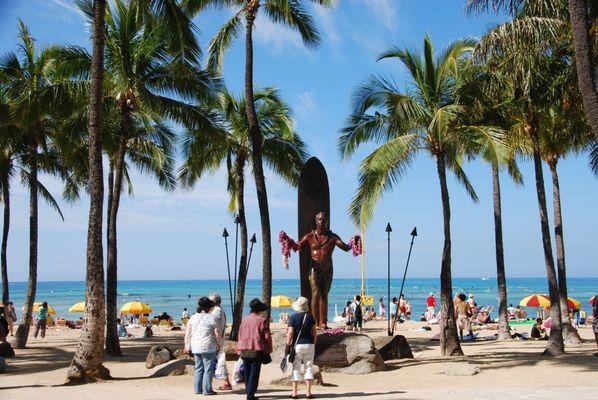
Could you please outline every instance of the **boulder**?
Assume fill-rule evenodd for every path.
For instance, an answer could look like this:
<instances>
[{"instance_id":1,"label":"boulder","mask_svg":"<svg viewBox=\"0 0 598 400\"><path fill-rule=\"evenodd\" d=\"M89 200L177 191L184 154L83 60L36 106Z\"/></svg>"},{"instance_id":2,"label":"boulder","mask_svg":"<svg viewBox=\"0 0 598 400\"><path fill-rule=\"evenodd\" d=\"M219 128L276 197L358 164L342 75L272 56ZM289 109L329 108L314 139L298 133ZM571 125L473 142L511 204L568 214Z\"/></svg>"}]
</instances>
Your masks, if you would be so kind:
<instances>
[{"instance_id":1,"label":"boulder","mask_svg":"<svg viewBox=\"0 0 598 400\"><path fill-rule=\"evenodd\" d=\"M415 358L405 337L400 335L395 336L388 336L378 337L374 339L375 345L383 360L385 361L397 359L410 358Z\"/></svg>"},{"instance_id":2,"label":"boulder","mask_svg":"<svg viewBox=\"0 0 598 400\"><path fill-rule=\"evenodd\" d=\"M10 343L8 342L0 342L0 356L5 358L14 357L15 353Z\"/></svg>"},{"instance_id":3,"label":"boulder","mask_svg":"<svg viewBox=\"0 0 598 400\"><path fill-rule=\"evenodd\" d=\"M146 359L146 368L150 369L162 364L166 363L171 360L175 359L173 352L166 346L157 345L159 346L152 346L149 351L148 355Z\"/></svg>"},{"instance_id":4,"label":"boulder","mask_svg":"<svg viewBox=\"0 0 598 400\"><path fill-rule=\"evenodd\" d=\"M2 373L6 371L6 365L5 358L1 356L0 357L0 373Z\"/></svg>"},{"instance_id":5,"label":"boulder","mask_svg":"<svg viewBox=\"0 0 598 400\"><path fill-rule=\"evenodd\" d=\"M316 350L315 364L323 368L342 368L338 371L350 374L359 373L368 373L376 371L381 371L385 369L384 361L380 354L377 350L372 339L367 335L350 332L339 335L330 335L322 334L318 335ZM360 364L355 366L353 367L354 364Z\"/></svg>"},{"instance_id":6,"label":"boulder","mask_svg":"<svg viewBox=\"0 0 598 400\"><path fill-rule=\"evenodd\" d=\"M235 341L225 340L224 350L226 358L226 361L234 361L238 360L239 357L237 353L237 341Z\"/></svg>"},{"instance_id":7,"label":"boulder","mask_svg":"<svg viewBox=\"0 0 598 400\"><path fill-rule=\"evenodd\" d=\"M175 359L154 367L150 376L151 377L175 376L182 375L188 375L193 374L194 369L194 365L192 361L188 359Z\"/></svg>"},{"instance_id":8,"label":"boulder","mask_svg":"<svg viewBox=\"0 0 598 400\"><path fill-rule=\"evenodd\" d=\"M173 354L176 359L185 359L194 360L194 358L187 353L184 349L176 349Z\"/></svg>"},{"instance_id":9,"label":"boulder","mask_svg":"<svg viewBox=\"0 0 598 400\"><path fill-rule=\"evenodd\" d=\"M451 376L472 376L477 374L481 372L481 371L476 365L464 362L451 362L444 364L444 374Z\"/></svg>"}]
</instances>

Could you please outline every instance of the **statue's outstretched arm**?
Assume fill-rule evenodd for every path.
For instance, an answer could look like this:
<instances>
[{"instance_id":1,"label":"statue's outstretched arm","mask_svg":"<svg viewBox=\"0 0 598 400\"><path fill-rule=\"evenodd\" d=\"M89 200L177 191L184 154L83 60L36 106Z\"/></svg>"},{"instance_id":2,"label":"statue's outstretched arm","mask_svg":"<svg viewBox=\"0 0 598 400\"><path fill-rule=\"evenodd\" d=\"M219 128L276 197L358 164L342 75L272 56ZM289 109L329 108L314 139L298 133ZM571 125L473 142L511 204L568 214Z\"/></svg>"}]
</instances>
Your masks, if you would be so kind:
<instances>
[{"instance_id":1,"label":"statue's outstretched arm","mask_svg":"<svg viewBox=\"0 0 598 400\"><path fill-rule=\"evenodd\" d=\"M298 249L300 250L305 246L309 244L309 237L311 234L312 233L307 233L301 238L298 244Z\"/></svg>"},{"instance_id":2,"label":"statue's outstretched arm","mask_svg":"<svg viewBox=\"0 0 598 400\"><path fill-rule=\"evenodd\" d=\"M352 249L352 246L343 242L342 240L339 236L335 234L335 238L334 236L336 246L346 252Z\"/></svg>"}]
</instances>

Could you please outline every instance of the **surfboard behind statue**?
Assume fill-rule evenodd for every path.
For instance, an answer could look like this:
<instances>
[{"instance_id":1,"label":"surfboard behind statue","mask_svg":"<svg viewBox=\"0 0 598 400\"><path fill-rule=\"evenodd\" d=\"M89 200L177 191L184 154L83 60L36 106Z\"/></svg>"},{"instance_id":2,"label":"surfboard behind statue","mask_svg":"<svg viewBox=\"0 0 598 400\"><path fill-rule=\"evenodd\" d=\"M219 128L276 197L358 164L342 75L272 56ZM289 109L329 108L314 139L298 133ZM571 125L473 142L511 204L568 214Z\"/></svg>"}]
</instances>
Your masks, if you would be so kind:
<instances>
[{"instance_id":1,"label":"surfboard behind statue","mask_svg":"<svg viewBox=\"0 0 598 400\"><path fill-rule=\"evenodd\" d=\"M330 221L330 210L329 185L326 171L322 163L315 157L311 157L305 164L301 171L298 188L298 238L302 238L307 233L315 228L315 217L318 212L323 211L328 214L328 221ZM300 269L301 295L307 298L311 302L311 290L309 280L309 272L311 265L311 259L309 246L305 246L300 252Z\"/></svg>"}]
</instances>

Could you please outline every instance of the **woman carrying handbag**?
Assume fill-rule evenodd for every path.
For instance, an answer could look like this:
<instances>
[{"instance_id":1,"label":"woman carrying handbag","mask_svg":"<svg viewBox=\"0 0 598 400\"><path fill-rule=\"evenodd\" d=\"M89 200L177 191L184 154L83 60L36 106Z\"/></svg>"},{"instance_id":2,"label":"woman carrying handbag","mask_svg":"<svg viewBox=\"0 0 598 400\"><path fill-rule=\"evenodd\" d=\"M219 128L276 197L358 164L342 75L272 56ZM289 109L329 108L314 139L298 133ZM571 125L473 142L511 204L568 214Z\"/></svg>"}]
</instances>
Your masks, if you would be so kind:
<instances>
[{"instance_id":1,"label":"woman carrying handbag","mask_svg":"<svg viewBox=\"0 0 598 400\"><path fill-rule=\"evenodd\" d=\"M292 390L291 399L297 399L298 384L304 378L307 387L306 394L306 398L313 399L314 397L311 392L314 377L313 372L313 364L315 352L315 345L317 337L316 322L312 315L308 313L308 300L304 297L298 297L296 301L292 304L292 308L297 312L289 318L287 332L287 336L285 354L288 354L288 362L293 364L292 383ZM303 377L301 371L301 364L305 369Z\"/></svg>"}]
</instances>

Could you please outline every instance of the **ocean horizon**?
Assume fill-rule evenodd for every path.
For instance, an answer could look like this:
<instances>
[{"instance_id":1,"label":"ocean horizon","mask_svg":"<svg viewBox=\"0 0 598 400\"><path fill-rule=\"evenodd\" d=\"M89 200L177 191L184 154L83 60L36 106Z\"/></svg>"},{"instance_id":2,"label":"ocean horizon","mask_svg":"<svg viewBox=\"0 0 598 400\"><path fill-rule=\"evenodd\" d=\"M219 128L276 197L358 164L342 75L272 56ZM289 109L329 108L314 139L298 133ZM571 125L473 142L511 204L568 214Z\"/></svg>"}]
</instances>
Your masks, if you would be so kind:
<instances>
[{"instance_id":1,"label":"ocean horizon","mask_svg":"<svg viewBox=\"0 0 598 400\"><path fill-rule=\"evenodd\" d=\"M165 312L179 319L184 307L193 313L198 297L216 292L221 295L224 309L230 315L231 306L228 280L123 280L118 283L117 307L119 307L130 301L142 301L147 303L153 308L152 315ZM47 301L56 311L58 316L68 319L77 319L82 313L71 313L67 311L73 304L85 300L85 281L39 281L37 288L36 301ZM498 303L496 277L484 277L482 278L453 278L453 292L474 293L478 305L488 305L496 307L491 315L496 316ZM427 297L431 291L438 297L440 288L439 278L407 278L405 282L403 292L412 305L412 319L418 319L425 310ZM361 279L335 278L329 296L329 320L341 311L344 304L360 291ZM539 277L507 278L508 303L517 304L524 297L530 294L548 292L546 278ZM598 277L572 277L567 279L569 295L582 302L582 308L590 309L588 299L598 293ZM283 295L294 298L300 295L300 279L273 279L273 295ZM387 278L372 278L366 280L366 294L374 296L376 309L378 299L382 296L387 305ZM20 315L24 303L28 282L10 282L10 297ZM244 296L246 305L253 297L261 298L261 279L248 279ZM391 297L398 297L402 279L391 279ZM274 308L273 313L276 318L279 311Z\"/></svg>"}]
</instances>

